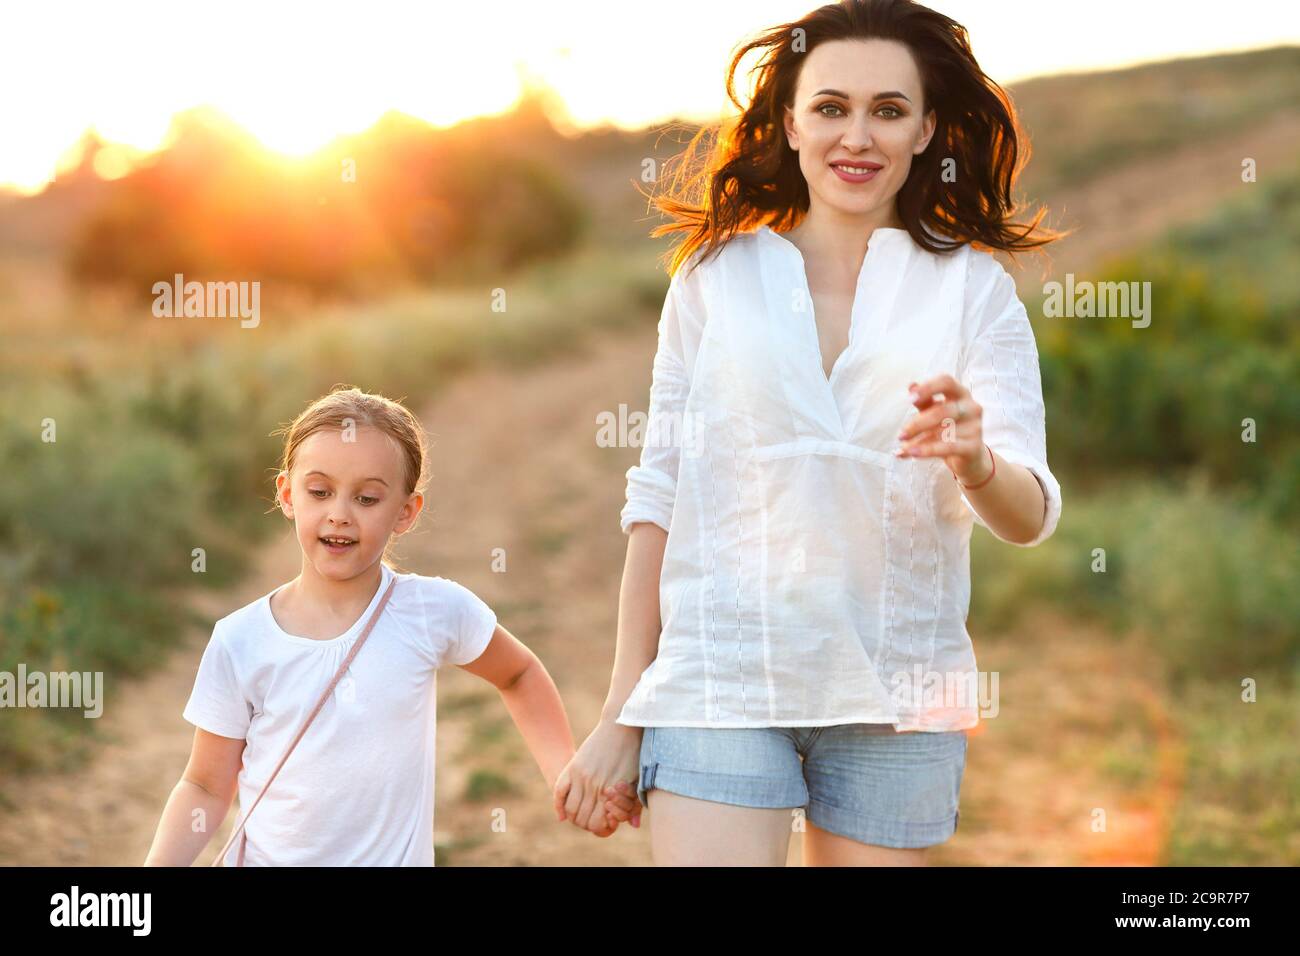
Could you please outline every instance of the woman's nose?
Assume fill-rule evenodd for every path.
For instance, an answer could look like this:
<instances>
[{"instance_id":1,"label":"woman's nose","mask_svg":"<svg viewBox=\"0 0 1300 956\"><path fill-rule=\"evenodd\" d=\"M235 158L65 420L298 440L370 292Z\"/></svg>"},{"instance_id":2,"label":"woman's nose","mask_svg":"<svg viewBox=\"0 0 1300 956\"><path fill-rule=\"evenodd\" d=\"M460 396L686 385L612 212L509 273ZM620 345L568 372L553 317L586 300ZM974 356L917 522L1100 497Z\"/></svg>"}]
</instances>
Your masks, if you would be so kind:
<instances>
[{"instance_id":1,"label":"woman's nose","mask_svg":"<svg viewBox=\"0 0 1300 956\"><path fill-rule=\"evenodd\" d=\"M870 117L860 117L852 122L841 141L845 149L856 152L864 151L873 146L871 122Z\"/></svg>"}]
</instances>

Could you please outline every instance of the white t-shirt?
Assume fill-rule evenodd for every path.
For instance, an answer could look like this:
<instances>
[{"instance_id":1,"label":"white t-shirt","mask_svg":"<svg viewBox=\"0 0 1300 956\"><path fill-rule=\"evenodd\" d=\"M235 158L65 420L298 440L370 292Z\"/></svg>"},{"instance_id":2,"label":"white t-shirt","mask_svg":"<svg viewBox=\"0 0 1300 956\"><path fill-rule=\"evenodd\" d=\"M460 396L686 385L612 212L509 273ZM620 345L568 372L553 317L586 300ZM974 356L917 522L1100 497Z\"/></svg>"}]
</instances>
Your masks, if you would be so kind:
<instances>
[{"instance_id":1,"label":"white t-shirt","mask_svg":"<svg viewBox=\"0 0 1300 956\"><path fill-rule=\"evenodd\" d=\"M245 866L434 866L433 833L437 669L444 664L466 665L483 653L496 627L496 614L469 589L446 578L397 573L382 563L382 580L369 606L347 632L331 640L317 640L285 633L270 612L270 593L217 621L182 717L213 734L248 740L238 781L240 815L247 811L356 640L394 576L398 583L373 631L250 817L246 827ZM238 839L227 853L225 864L235 865Z\"/></svg>"}]
</instances>

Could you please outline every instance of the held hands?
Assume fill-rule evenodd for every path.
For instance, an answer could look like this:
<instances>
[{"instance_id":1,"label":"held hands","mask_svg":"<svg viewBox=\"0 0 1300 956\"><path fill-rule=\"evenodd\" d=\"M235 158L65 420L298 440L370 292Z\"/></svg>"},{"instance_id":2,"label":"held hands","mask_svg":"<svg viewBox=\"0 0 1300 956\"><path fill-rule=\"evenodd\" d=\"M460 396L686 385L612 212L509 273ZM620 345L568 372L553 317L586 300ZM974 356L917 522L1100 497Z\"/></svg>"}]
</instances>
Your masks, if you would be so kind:
<instances>
[{"instance_id":1,"label":"held hands","mask_svg":"<svg viewBox=\"0 0 1300 956\"><path fill-rule=\"evenodd\" d=\"M978 485L991 475L993 464L991 452L986 450L982 429L982 407L974 400L969 391L948 374L942 374L920 383L910 383L909 394L919 413L905 424L898 435L901 445L893 453L899 457L940 457L961 485Z\"/></svg>"},{"instance_id":2,"label":"held hands","mask_svg":"<svg viewBox=\"0 0 1300 956\"><path fill-rule=\"evenodd\" d=\"M554 790L557 819L561 822L568 819L576 826L602 838L612 835L622 821L639 828L642 808L635 791L636 766L640 745L640 730L602 720L558 776Z\"/></svg>"}]
</instances>

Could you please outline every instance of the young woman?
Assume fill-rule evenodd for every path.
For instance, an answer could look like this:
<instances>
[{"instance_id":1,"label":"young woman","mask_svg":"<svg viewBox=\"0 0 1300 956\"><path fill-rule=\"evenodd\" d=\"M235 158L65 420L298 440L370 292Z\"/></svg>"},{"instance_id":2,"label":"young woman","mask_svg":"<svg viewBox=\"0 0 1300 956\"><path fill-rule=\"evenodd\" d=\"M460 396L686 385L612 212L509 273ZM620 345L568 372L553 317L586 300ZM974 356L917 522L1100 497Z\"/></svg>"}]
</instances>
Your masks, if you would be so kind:
<instances>
[{"instance_id":1,"label":"young woman","mask_svg":"<svg viewBox=\"0 0 1300 956\"><path fill-rule=\"evenodd\" d=\"M629 470L622 529L630 536L621 596L615 664L603 719L566 768L593 792L633 777L648 814L656 864L784 864L792 829L803 826L806 864L916 864L955 831L968 728L978 723L981 686L965 621L969 602L969 540L974 521L1014 546L1035 546L1053 533L1061 510L1061 491L1046 462L1045 425L1035 338L1011 278L988 250L1026 251L1058 237L1011 221L1013 181L1026 151L1009 99L976 63L961 25L910 0L844 0L763 34L737 51L727 81L749 50L764 50L753 99L699 178L701 201L670 198L658 204L678 221L657 230L689 233L676 253L654 361L649 433L639 465Z\"/></svg>"}]
</instances>

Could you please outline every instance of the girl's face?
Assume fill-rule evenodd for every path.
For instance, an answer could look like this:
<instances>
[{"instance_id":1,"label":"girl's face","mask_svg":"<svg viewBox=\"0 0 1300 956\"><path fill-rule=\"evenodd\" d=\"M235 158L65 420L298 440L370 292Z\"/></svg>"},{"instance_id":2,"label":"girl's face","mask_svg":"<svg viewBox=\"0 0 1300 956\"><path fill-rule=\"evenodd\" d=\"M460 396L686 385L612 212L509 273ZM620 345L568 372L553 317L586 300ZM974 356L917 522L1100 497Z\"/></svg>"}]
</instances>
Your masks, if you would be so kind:
<instances>
[{"instance_id":1,"label":"girl's face","mask_svg":"<svg viewBox=\"0 0 1300 956\"><path fill-rule=\"evenodd\" d=\"M375 427L361 426L351 430L321 429L300 443L291 475L281 472L277 478L277 499L283 512L295 522L297 536L304 555L322 577L343 581L356 576L379 560L392 534L401 534L411 526L423 505L423 495L405 492L402 457L397 443ZM326 541L331 538L344 539L352 543L335 547Z\"/></svg>"},{"instance_id":2,"label":"girl's face","mask_svg":"<svg viewBox=\"0 0 1300 956\"><path fill-rule=\"evenodd\" d=\"M801 69L792 106L785 107L784 127L790 146L798 151L800 167L809 187L811 208L820 204L839 215L870 218L880 226L895 222L894 198L908 176L913 156L925 150L935 129L935 112L920 113L923 105L921 77L910 50L901 42L873 39L828 41L812 49ZM841 164L873 170L864 176L836 170Z\"/></svg>"}]
</instances>

